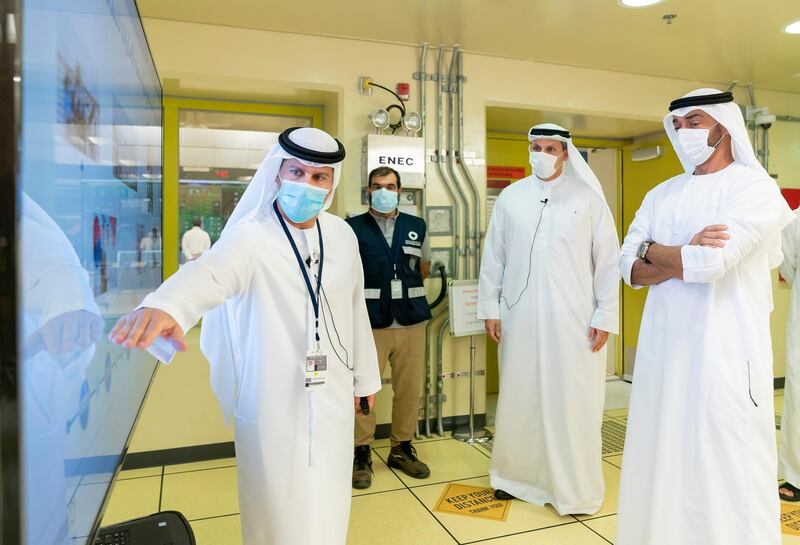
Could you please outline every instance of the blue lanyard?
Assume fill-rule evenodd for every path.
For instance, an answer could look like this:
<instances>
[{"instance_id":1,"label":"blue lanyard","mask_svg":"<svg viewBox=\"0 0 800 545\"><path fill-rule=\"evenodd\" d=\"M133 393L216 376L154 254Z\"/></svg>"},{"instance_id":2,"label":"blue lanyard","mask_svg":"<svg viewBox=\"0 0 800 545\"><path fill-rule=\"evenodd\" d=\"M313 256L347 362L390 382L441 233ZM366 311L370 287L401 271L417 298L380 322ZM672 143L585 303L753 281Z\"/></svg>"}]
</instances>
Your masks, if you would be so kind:
<instances>
[{"instance_id":1,"label":"blue lanyard","mask_svg":"<svg viewBox=\"0 0 800 545\"><path fill-rule=\"evenodd\" d=\"M315 339L317 343L320 341L319 332L319 296L322 279L324 258L324 246L319 219L315 221L318 233L320 250L319 269L317 279L316 294L313 289L310 278L296 244L278 207L277 200L273 202L273 208L277 217L290 244L304 279L312 303L315 320Z\"/></svg>"}]
</instances>

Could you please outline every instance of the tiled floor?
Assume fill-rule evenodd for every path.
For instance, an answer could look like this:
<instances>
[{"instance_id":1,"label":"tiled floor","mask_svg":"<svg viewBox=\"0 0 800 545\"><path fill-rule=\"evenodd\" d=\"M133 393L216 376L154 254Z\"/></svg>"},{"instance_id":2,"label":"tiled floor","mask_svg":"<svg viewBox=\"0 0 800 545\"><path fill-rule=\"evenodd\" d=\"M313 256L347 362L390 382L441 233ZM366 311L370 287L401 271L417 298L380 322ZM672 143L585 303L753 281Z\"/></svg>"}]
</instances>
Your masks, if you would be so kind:
<instances>
[{"instance_id":1,"label":"tiled floor","mask_svg":"<svg viewBox=\"0 0 800 545\"><path fill-rule=\"evenodd\" d=\"M599 512L590 517L559 516L551 507L540 507L517 501L513 502L506 521L482 520L459 515L434 512L434 506L450 481L476 486L489 486L488 475L490 450L479 446L472 446L447 438L436 438L419 440L416 444L419 457L431 466L431 478L423 480L412 479L389 468L385 463L389 448L386 441L375 442L373 455L374 475L372 488L364 491L354 491L348 545L447 545L479 543L489 545L608 545L615 540L617 499L622 456L618 452L603 457L607 493L605 503ZM173 509L183 512L191 522L199 545L241 545L235 460L225 459L199 463L123 472L115 487L103 524L108 524L161 510ZM625 424L628 411L621 405L629 393L628 385L610 383L605 419ZM784 536L784 544L800 545L800 537ZM776 393L776 413L780 414L782 407L782 390Z\"/></svg>"}]
</instances>

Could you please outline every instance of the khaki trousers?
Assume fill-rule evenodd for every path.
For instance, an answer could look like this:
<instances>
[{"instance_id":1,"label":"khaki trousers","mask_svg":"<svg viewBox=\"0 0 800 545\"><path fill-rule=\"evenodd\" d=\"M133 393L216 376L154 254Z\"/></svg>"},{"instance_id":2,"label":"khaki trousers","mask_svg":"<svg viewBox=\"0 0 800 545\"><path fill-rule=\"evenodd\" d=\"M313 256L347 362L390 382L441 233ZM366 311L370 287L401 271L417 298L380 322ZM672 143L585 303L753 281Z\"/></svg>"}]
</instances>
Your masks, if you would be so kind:
<instances>
[{"instance_id":1,"label":"khaki trousers","mask_svg":"<svg viewBox=\"0 0 800 545\"><path fill-rule=\"evenodd\" d=\"M373 333L381 375L383 375L387 362L391 365L392 387L393 391L391 432L390 440L393 447L402 442L412 440L417 427L419 403L424 367L425 333L425 323L409 327L396 328L372 329ZM373 442L376 426L375 409L368 416L356 415L355 446L369 445Z\"/></svg>"}]
</instances>

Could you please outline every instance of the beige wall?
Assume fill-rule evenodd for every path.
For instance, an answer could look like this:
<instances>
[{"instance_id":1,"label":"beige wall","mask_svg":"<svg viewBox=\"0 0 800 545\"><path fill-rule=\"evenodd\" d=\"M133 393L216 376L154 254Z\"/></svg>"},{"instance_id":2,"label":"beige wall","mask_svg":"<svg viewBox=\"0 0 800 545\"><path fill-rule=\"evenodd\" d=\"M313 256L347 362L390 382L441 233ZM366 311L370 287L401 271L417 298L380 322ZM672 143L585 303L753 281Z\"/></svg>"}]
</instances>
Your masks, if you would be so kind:
<instances>
[{"instance_id":1,"label":"beige wall","mask_svg":"<svg viewBox=\"0 0 800 545\"><path fill-rule=\"evenodd\" d=\"M257 97L259 88L268 89L277 85L338 92L338 121L325 124L341 138L349 152L335 206L338 213L361 209L359 202L361 137L367 132L367 114L391 102L380 92L371 97L358 95L357 78L365 74L390 87L399 81L412 82L411 109L416 109L417 89L411 75L417 70L418 49L406 46L188 23L146 18L143 23L161 78L172 80L170 90L188 93L207 92L212 96L244 95ZM485 107L489 105L577 112L631 119L657 120L663 116L668 101L701 84L694 82L468 54L464 55L465 87L465 146L480 158L485 158ZM195 353L175 362L172 368L160 370L133 441L132 451L146 450L229 440L231 432L211 417L198 419L193 416L208 414L214 404L202 358ZM800 97L787 93L757 91L758 102L781 114L800 115ZM466 379L448 380L446 414L466 414L468 405ZM468 339L448 340L445 353L446 371L468 368ZM429 169L428 205L445 204L445 192L433 169ZM482 192L486 182L483 165L470 168ZM428 125L434 122L433 84L429 84ZM483 412L483 378L478 381L478 412ZM484 340L480 340L477 353L480 368L484 360ZM385 402L377 415L384 422L389 411ZM435 56L428 58L428 73L435 68ZM433 147L433 131L428 131L427 148ZM448 240L432 240L434 246L444 245ZM198 430L191 422L203 421ZM381 393L384 402L389 391Z\"/></svg>"}]
</instances>

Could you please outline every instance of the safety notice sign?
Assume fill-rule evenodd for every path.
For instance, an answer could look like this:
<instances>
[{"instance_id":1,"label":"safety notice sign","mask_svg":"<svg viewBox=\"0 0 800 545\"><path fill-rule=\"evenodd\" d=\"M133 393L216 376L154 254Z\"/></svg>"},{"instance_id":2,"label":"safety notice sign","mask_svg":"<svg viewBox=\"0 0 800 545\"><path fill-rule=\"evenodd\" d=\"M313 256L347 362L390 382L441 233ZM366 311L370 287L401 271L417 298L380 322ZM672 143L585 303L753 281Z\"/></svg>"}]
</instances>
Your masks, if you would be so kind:
<instances>
[{"instance_id":1,"label":"safety notice sign","mask_svg":"<svg viewBox=\"0 0 800 545\"><path fill-rule=\"evenodd\" d=\"M782 533L791 535L800 536L800 508L795 504L791 504L781 503L781 527Z\"/></svg>"},{"instance_id":2,"label":"safety notice sign","mask_svg":"<svg viewBox=\"0 0 800 545\"><path fill-rule=\"evenodd\" d=\"M434 510L438 512L457 514L479 518L500 521L505 521L511 506L511 501L499 500L494 497L494 492L491 488L487 488L451 483L445 489Z\"/></svg>"}]
</instances>

